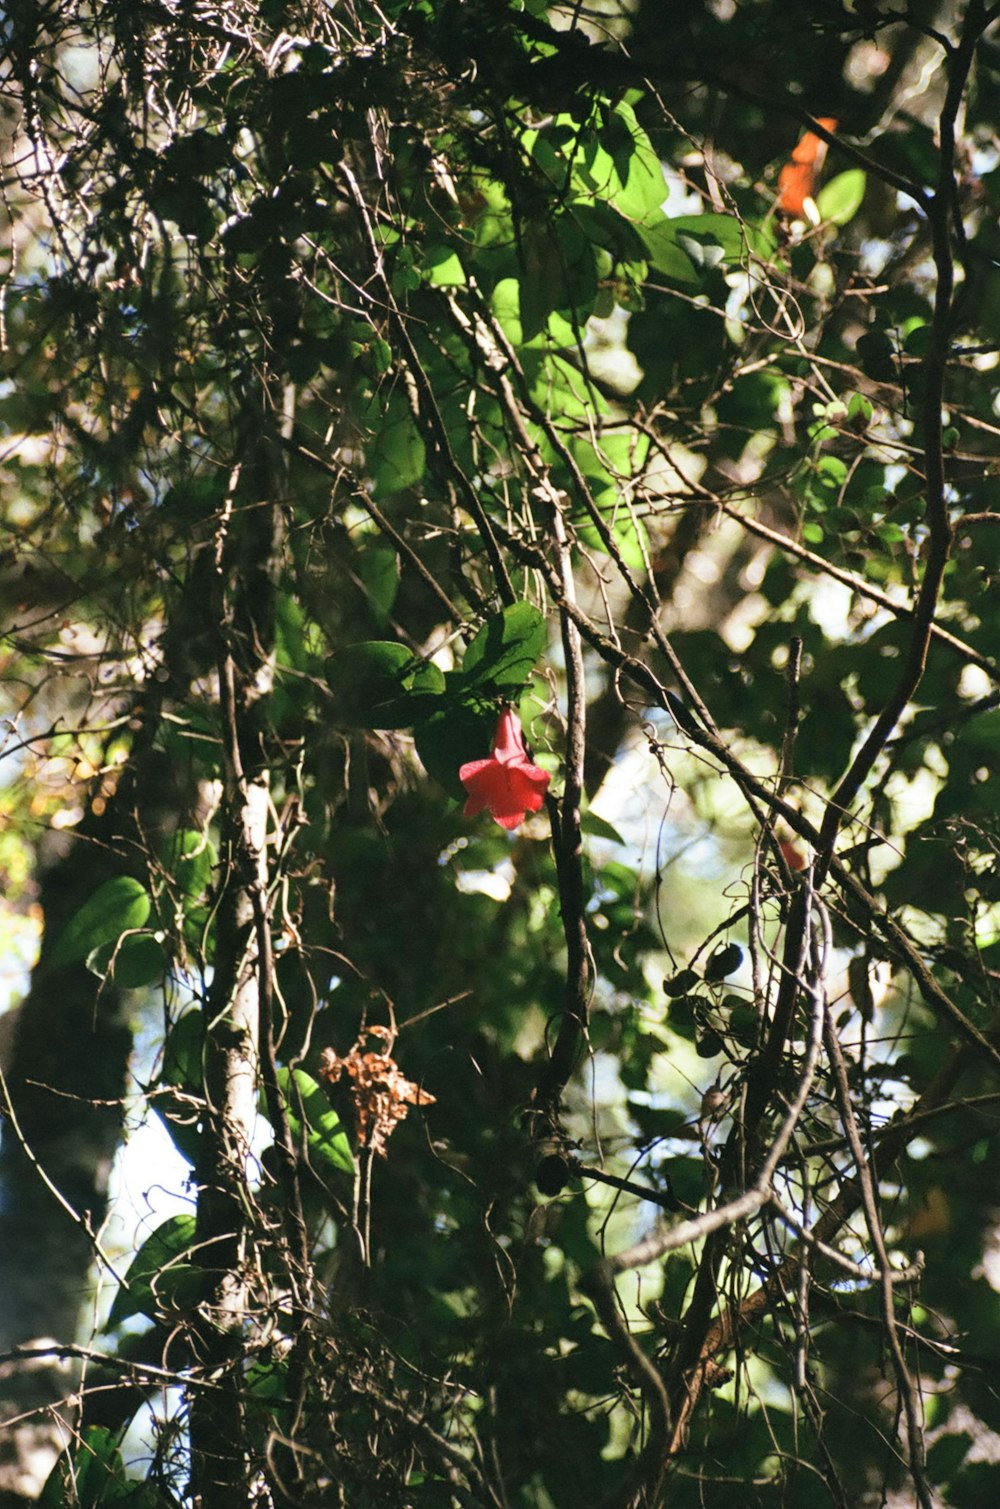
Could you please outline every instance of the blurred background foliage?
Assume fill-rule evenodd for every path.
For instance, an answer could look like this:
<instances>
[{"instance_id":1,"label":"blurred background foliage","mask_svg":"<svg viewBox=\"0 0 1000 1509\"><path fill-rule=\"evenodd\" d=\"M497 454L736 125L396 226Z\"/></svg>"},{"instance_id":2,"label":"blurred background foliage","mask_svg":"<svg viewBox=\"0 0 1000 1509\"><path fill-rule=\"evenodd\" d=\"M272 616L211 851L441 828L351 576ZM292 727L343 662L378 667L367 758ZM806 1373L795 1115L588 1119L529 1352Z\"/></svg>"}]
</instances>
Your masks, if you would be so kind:
<instances>
[{"instance_id":1,"label":"blurred background foliage","mask_svg":"<svg viewBox=\"0 0 1000 1509\"><path fill-rule=\"evenodd\" d=\"M0 459L4 783L0 835L5 956L43 946L32 976L8 966L0 1248L2 1504L190 1503L187 1419L201 1377L192 1319L203 1291L195 1169L209 1113L202 1049L227 884L220 642L237 635L245 679L239 738L269 772L268 903L276 1009L272 1045L288 1102L315 1284L313 1307L293 1315L278 1170L264 1107L245 1177L247 1301L240 1360L248 1502L557 1508L587 1504L982 1504L998 1487L997 1067L1000 513L996 512L1000 34L981 0L541 4L541 0L166 4L18 2L3 17ZM498 709L516 703L552 799L513 834L461 812L460 764L487 756ZM395 1063L426 1094L373 1159L344 1080L313 1097L325 1049L342 1056L386 1026ZM750 1187L800 1084L808 1091L773 1178L775 1205L619 1268L609 1320L601 1263ZM171 1178L173 1205L151 1203L134 1236L101 1238L114 1159L120 1205ZM812 191L800 216L778 201L780 171L820 116ZM851 1110L828 1041L813 1079L806 1071L810 1010L825 992ZM861 1146L879 1217L866 1222L857 1177ZM162 1129L139 1169L122 1137ZM923 1269L885 1294L884 1266Z\"/></svg>"}]
</instances>

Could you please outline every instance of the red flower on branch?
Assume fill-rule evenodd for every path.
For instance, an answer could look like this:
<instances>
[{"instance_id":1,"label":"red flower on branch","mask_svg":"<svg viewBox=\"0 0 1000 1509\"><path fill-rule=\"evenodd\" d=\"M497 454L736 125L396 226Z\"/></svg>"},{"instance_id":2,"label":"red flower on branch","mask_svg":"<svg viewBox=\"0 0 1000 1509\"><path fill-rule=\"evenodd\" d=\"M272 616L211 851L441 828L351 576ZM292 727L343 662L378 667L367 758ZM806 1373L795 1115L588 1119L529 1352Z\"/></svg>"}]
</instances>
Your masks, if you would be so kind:
<instances>
[{"instance_id":1,"label":"red flower on branch","mask_svg":"<svg viewBox=\"0 0 1000 1509\"><path fill-rule=\"evenodd\" d=\"M494 737L493 753L490 758L468 762L460 767L459 777L469 793L464 812L469 818L486 808L498 824L507 829L516 828L529 812L536 812L541 808L551 775L532 763L527 752L519 718L512 709L505 709L500 716Z\"/></svg>"},{"instance_id":2,"label":"red flower on branch","mask_svg":"<svg viewBox=\"0 0 1000 1509\"><path fill-rule=\"evenodd\" d=\"M806 131L793 150L791 159L781 170L779 177L777 205L778 210L796 218L810 218L807 203L814 205L813 198L817 174L822 165L827 149L827 143L815 133ZM819 124L832 133L839 123L835 118L818 117Z\"/></svg>"}]
</instances>

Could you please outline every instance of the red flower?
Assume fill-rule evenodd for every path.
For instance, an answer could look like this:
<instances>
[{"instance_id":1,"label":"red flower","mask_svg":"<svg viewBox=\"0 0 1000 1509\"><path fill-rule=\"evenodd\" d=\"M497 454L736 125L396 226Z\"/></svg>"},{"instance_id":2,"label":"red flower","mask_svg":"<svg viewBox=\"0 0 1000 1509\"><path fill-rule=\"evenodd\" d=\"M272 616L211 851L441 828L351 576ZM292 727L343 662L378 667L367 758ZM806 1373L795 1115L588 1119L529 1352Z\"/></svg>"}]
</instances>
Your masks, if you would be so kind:
<instances>
[{"instance_id":1,"label":"red flower","mask_svg":"<svg viewBox=\"0 0 1000 1509\"><path fill-rule=\"evenodd\" d=\"M807 216L806 201L812 201L817 173L826 154L827 143L813 132L805 132L793 151L791 160L780 170L777 205L778 210L796 218ZM835 131L838 123L834 118L819 117L819 123L829 131Z\"/></svg>"},{"instance_id":2,"label":"red flower","mask_svg":"<svg viewBox=\"0 0 1000 1509\"><path fill-rule=\"evenodd\" d=\"M807 861L797 846L789 840L781 839L778 846L790 870L797 872L802 871L806 866Z\"/></svg>"},{"instance_id":3,"label":"red flower","mask_svg":"<svg viewBox=\"0 0 1000 1509\"><path fill-rule=\"evenodd\" d=\"M505 709L500 716L495 733L492 758L468 762L460 767L459 777L469 794L464 813L468 818L487 808L498 824L507 829L514 829L524 820L526 813L540 810L550 779L548 773L531 763L528 756L519 719L513 709Z\"/></svg>"}]
</instances>

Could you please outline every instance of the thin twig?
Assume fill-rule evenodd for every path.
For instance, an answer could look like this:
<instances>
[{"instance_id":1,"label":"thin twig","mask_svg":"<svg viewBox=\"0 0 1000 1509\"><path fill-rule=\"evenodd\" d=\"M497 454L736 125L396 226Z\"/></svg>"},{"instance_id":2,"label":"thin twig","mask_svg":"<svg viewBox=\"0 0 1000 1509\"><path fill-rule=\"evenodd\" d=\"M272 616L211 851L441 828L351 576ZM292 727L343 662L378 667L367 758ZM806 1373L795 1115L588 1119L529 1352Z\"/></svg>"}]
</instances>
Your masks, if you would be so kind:
<instances>
[{"instance_id":1,"label":"thin twig","mask_svg":"<svg viewBox=\"0 0 1000 1509\"><path fill-rule=\"evenodd\" d=\"M567 958L562 1017L553 1050L539 1085L537 1100L542 1107L553 1108L573 1071L587 1027L594 969L586 927L582 859L581 807L583 790L586 726L586 692L580 633L567 608L576 600L569 544L558 499L552 495L552 527L559 558L562 593L566 606L560 614L567 687L567 725L564 787L561 803L549 798L563 928L567 950Z\"/></svg>"},{"instance_id":2,"label":"thin twig","mask_svg":"<svg viewBox=\"0 0 1000 1509\"><path fill-rule=\"evenodd\" d=\"M855 1163L866 1224L877 1258L885 1329L906 1419L910 1469L917 1494L923 1509L935 1509L933 1496L926 1478L926 1460L922 1414L918 1406L915 1385L906 1363L896 1325L893 1283L878 1207L875 1179L863 1146L854 1113L846 1064L828 1007L823 1029L827 1052L833 1070L838 1109Z\"/></svg>"},{"instance_id":3,"label":"thin twig","mask_svg":"<svg viewBox=\"0 0 1000 1509\"><path fill-rule=\"evenodd\" d=\"M955 271L952 247L955 158L955 123L983 21L981 0L972 0L961 41L948 58L948 84L939 122L940 141L937 184L932 198L925 207L931 228L933 258L937 275L929 347L923 366L925 394L921 411L928 536L923 575L913 610L914 630L900 678L829 802L820 828L820 881L826 872L839 829L861 787L922 680L931 639L934 616L952 544L952 530L946 502L942 416L946 370L952 332Z\"/></svg>"}]
</instances>

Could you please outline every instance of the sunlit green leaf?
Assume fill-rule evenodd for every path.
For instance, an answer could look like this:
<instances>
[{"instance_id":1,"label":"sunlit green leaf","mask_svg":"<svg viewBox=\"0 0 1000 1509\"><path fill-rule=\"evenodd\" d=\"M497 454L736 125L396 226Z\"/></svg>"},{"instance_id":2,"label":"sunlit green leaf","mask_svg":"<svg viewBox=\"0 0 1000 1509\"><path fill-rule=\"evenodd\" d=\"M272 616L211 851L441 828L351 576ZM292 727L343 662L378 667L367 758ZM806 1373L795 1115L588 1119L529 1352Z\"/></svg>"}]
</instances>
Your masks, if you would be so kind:
<instances>
[{"instance_id":1,"label":"sunlit green leaf","mask_svg":"<svg viewBox=\"0 0 1000 1509\"><path fill-rule=\"evenodd\" d=\"M425 263L427 279L434 286L450 287L465 286L466 276L459 256L452 248L441 246L428 248Z\"/></svg>"},{"instance_id":2,"label":"sunlit green leaf","mask_svg":"<svg viewBox=\"0 0 1000 1509\"><path fill-rule=\"evenodd\" d=\"M860 209L866 190L866 175L864 169L852 168L841 173L827 182L816 196L816 206L821 220L840 226L848 224Z\"/></svg>"},{"instance_id":3,"label":"sunlit green leaf","mask_svg":"<svg viewBox=\"0 0 1000 1509\"><path fill-rule=\"evenodd\" d=\"M466 651L462 667L462 679L465 687L510 692L518 690L528 679L545 645L546 639L546 626L544 617L534 605L519 601L488 620L480 629Z\"/></svg>"},{"instance_id":4,"label":"sunlit green leaf","mask_svg":"<svg viewBox=\"0 0 1000 1509\"><path fill-rule=\"evenodd\" d=\"M285 1100L290 1130L294 1140L299 1141L304 1126L308 1156L316 1172L323 1176L334 1174L353 1174L355 1165L351 1146L340 1119L320 1085L302 1069L279 1068L277 1074L278 1087ZM262 1098L262 1110L266 1112L266 1099Z\"/></svg>"}]
</instances>

